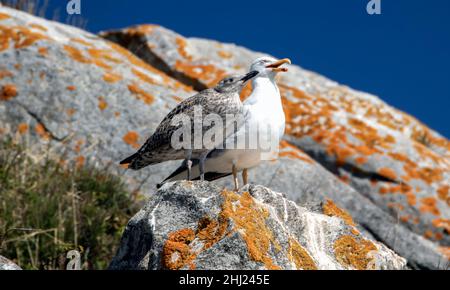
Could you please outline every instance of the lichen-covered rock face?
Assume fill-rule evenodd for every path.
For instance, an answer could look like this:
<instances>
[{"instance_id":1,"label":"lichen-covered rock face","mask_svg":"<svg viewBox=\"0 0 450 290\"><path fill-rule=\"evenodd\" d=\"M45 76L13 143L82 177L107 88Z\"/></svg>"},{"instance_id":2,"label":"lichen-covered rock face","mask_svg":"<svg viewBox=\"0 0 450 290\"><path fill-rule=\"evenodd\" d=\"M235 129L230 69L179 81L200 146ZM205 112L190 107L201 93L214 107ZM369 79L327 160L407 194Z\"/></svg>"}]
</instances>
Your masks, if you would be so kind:
<instances>
[{"instance_id":1,"label":"lichen-covered rock face","mask_svg":"<svg viewBox=\"0 0 450 290\"><path fill-rule=\"evenodd\" d=\"M151 197L147 205L129 222L123 235L121 245L110 266L111 269L296 269L300 270L331 269L403 269L407 262L385 246L366 237L357 230L350 216L328 200L320 210L326 213L313 212L297 205L280 194L260 186L248 186L238 193L221 189L207 182L182 182L167 184Z\"/></svg>"},{"instance_id":2,"label":"lichen-covered rock face","mask_svg":"<svg viewBox=\"0 0 450 290\"><path fill-rule=\"evenodd\" d=\"M20 267L11 261L2 256L0 256L0 270L23 270ZM1 15L0 13L0 17L1 19Z\"/></svg>"},{"instance_id":3,"label":"lichen-covered rock face","mask_svg":"<svg viewBox=\"0 0 450 290\"><path fill-rule=\"evenodd\" d=\"M148 25L102 34L129 49L76 28L45 20L16 10L0 6L0 139L9 136L25 140L31 149L51 143L52 153L63 157L64 162L81 165L87 163L109 168L123 176L131 189L150 196L154 193L156 185L178 166L178 162L171 162L146 168L140 171L126 171L117 165L119 161L135 151L153 131L157 125L175 104L199 90L212 85L225 74L245 72L253 59L262 55L238 46L199 39L187 39L163 27ZM316 204L329 198L350 213L361 232L370 233L408 260L411 266L423 268L435 268L445 264L449 256L448 163L447 141L412 118L393 109L374 97L351 90L293 65L289 72L281 77L280 84L288 122L286 140L281 143L280 158L250 171L250 181L284 193L291 200L301 204ZM387 113L404 121L396 129L385 124L386 120L378 116ZM406 160L405 156L411 160L405 170L412 170L411 179L403 181L399 160ZM218 185L231 188L231 179L225 177ZM384 146L375 136L385 136L391 147ZM251 93L251 87L246 87L241 95L243 99ZM377 131L371 130L352 120L356 118Z\"/></svg>"},{"instance_id":4,"label":"lichen-covered rock face","mask_svg":"<svg viewBox=\"0 0 450 290\"><path fill-rule=\"evenodd\" d=\"M311 192L297 189L313 184L332 183L331 191L313 192L317 196L325 195L332 198L351 213L355 220L367 227L398 252L413 260L416 253L409 255L399 248L398 242L387 236L393 235L366 217L377 211L377 223L386 223L391 218L406 229L440 245L439 251L441 255L446 253L450 244L450 142L412 117L390 106L375 96L356 91L292 64L289 72L280 76L279 83L286 116L286 140L281 145L289 151L282 154L281 162L253 170L250 180L286 193L292 200L301 201L310 199ZM158 26L139 26L121 30L101 33L104 37L121 44L138 54L142 59L194 88L202 88L214 84L218 76L246 71L252 60L262 55L239 46L194 38L186 38L174 32ZM356 201L341 194L340 186L331 178L323 182L310 180L322 175L320 169L314 169L303 179L304 169L316 162L305 162L305 153L322 165L343 183L349 186L345 189L351 192ZM243 99L251 93L250 85L242 93ZM371 213L358 209L367 208Z\"/></svg>"},{"instance_id":5,"label":"lichen-covered rock face","mask_svg":"<svg viewBox=\"0 0 450 290\"><path fill-rule=\"evenodd\" d=\"M87 162L105 165L112 164L111 169L118 171L123 171L116 163L136 150L153 131L168 111L184 98L194 93L191 89L144 62L125 49L118 45L76 28L38 18L25 13L4 7L0 7L0 63L0 139L7 135L31 137L30 144L44 144L50 142L66 154L65 160L81 165ZM165 173L153 174L161 171L161 167L156 166L129 176L128 181L136 187L149 178L151 187L162 179Z\"/></svg>"}]
</instances>

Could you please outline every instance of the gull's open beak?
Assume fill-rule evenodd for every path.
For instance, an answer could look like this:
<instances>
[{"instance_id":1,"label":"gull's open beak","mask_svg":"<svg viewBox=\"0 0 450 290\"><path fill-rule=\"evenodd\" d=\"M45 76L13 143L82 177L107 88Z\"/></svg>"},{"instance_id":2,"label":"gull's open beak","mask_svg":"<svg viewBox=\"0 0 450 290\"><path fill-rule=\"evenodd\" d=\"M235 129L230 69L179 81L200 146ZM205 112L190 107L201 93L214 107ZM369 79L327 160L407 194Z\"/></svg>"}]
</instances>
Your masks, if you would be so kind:
<instances>
[{"instance_id":1,"label":"gull's open beak","mask_svg":"<svg viewBox=\"0 0 450 290\"><path fill-rule=\"evenodd\" d=\"M252 71L248 73L240 80L245 83L246 82L253 78L257 75L258 75L259 72L257 71Z\"/></svg>"},{"instance_id":2,"label":"gull's open beak","mask_svg":"<svg viewBox=\"0 0 450 290\"><path fill-rule=\"evenodd\" d=\"M287 72L288 70L288 69L284 67L279 67L282 65L288 63L286 64L291 64L291 63L290 59L286 58L279 60L271 64L266 66L266 68L270 68L275 72Z\"/></svg>"}]
</instances>

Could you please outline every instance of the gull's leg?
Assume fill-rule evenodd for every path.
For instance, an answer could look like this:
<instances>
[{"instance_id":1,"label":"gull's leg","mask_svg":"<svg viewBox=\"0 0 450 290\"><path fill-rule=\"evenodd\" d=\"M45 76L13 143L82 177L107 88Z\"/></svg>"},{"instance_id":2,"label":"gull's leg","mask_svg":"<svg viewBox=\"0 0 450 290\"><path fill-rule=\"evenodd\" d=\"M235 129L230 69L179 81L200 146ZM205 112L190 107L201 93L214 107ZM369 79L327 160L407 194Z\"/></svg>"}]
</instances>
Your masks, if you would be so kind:
<instances>
[{"instance_id":1,"label":"gull's leg","mask_svg":"<svg viewBox=\"0 0 450 290\"><path fill-rule=\"evenodd\" d=\"M187 168L187 180L190 181L191 179L191 173L192 163L191 159L192 155L192 150L186 150L185 153L185 160Z\"/></svg>"},{"instance_id":2,"label":"gull's leg","mask_svg":"<svg viewBox=\"0 0 450 290\"><path fill-rule=\"evenodd\" d=\"M236 166L233 163L232 172L234 180L235 189L236 193L239 189L239 184L237 170Z\"/></svg>"},{"instance_id":3,"label":"gull's leg","mask_svg":"<svg viewBox=\"0 0 450 290\"><path fill-rule=\"evenodd\" d=\"M243 183L244 186L248 184L248 169L244 169L242 173Z\"/></svg>"}]
</instances>

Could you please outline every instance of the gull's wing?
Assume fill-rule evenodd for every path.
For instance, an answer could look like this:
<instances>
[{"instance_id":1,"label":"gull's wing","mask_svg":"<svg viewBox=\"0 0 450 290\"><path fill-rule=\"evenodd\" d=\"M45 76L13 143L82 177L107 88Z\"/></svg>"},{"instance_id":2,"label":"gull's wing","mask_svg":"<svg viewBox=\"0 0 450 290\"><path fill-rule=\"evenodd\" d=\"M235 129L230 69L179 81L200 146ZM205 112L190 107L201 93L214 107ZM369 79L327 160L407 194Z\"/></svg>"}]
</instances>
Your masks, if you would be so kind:
<instances>
[{"instance_id":1,"label":"gull's wing","mask_svg":"<svg viewBox=\"0 0 450 290\"><path fill-rule=\"evenodd\" d=\"M231 150L223 149L216 148L208 153L205 162L205 180L212 181L228 176L232 174L231 170L222 170L225 168L221 168L220 164L228 162L229 158L227 155L231 152ZM188 171L186 163L183 161L179 167L173 172L163 181L157 185L157 189L167 182L179 180L183 180L187 179L187 171ZM250 117L250 113L248 111L244 113L244 121L237 125L236 131L234 133L227 137L223 144L224 149L229 144L235 140L239 134L242 134L241 129L243 129L246 122ZM192 164L191 171L191 179L196 180L200 179L199 160L194 160Z\"/></svg>"},{"instance_id":2,"label":"gull's wing","mask_svg":"<svg viewBox=\"0 0 450 290\"><path fill-rule=\"evenodd\" d=\"M128 168L137 170L149 165L160 162L169 160L182 159L185 153L173 149L170 144L173 133L183 125L180 123L176 124L172 124L173 119L176 115L183 114L190 118L191 124L191 130L194 130L194 116L195 106L202 106L202 117L212 113L219 114L224 120L226 115L230 110L239 109L239 103L235 104L230 104L228 100L233 99L233 95L222 94L213 89L207 89L179 103L172 111L168 113L158 126L154 133L136 153L120 162L122 164L129 164ZM212 125L203 127L204 131L209 129Z\"/></svg>"}]
</instances>

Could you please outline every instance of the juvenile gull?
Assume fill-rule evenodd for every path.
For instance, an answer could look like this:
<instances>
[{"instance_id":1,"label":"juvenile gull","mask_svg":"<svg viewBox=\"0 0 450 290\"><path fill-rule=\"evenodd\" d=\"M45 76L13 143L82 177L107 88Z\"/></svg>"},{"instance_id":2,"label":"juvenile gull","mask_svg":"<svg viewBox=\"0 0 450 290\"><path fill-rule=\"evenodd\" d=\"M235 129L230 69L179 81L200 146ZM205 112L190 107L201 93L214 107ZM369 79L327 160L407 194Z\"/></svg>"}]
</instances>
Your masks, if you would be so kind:
<instances>
[{"instance_id":1,"label":"juvenile gull","mask_svg":"<svg viewBox=\"0 0 450 290\"><path fill-rule=\"evenodd\" d=\"M286 72L288 68L280 67L286 63L291 64L290 59L283 59L279 60L269 57L262 57L255 60L251 66L250 71L258 71L259 73L252 81L253 90L251 95L244 103L244 109L246 118L245 123L234 135L230 135L225 142L232 143L235 138L241 134L245 134L251 138L255 137L255 132L250 132L253 127L259 129L269 127L275 135L275 137L278 141L282 138L285 128L285 116L282 106L280 93L276 83L275 78L278 72ZM209 181L215 180L233 174L235 187L236 191L238 188L238 183L237 172L242 171L242 176L244 185L248 183L248 169L252 168L260 164L262 160L263 148L227 149L228 146L224 146L224 149L215 149L208 153L204 165L204 178ZM186 164L183 164L159 185L158 187L167 182L172 181L186 179L187 175L187 169ZM192 168L191 176L195 179L199 179L200 171L196 162Z\"/></svg>"},{"instance_id":2,"label":"juvenile gull","mask_svg":"<svg viewBox=\"0 0 450 290\"><path fill-rule=\"evenodd\" d=\"M184 164L188 172L186 177L190 179L190 168L192 163L191 159L198 160L198 164L201 169L207 154L211 149L205 148L202 143L200 148L191 147L187 149L182 148L180 149L174 148L171 143L173 134L182 127L181 123L172 123L174 118L181 115L189 117L192 132L196 126L195 122L201 122L200 128L201 134L211 128L213 124L205 125L202 120L194 120L194 114L196 107L201 109L201 114L203 118L213 113L225 120L227 115L231 114L235 115L243 113L243 105L240 99L239 94L246 82L254 77L259 73L256 71L252 71L247 74L239 76L231 76L224 79L214 88L204 90L178 104L161 122L154 133L136 153L121 161L120 164L128 164L128 169L138 170L150 165L171 160L185 159ZM223 140L217 140L218 144L221 144L225 138L234 133L232 130L228 130L223 135Z\"/></svg>"}]
</instances>

